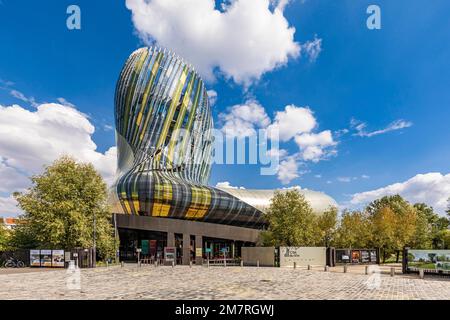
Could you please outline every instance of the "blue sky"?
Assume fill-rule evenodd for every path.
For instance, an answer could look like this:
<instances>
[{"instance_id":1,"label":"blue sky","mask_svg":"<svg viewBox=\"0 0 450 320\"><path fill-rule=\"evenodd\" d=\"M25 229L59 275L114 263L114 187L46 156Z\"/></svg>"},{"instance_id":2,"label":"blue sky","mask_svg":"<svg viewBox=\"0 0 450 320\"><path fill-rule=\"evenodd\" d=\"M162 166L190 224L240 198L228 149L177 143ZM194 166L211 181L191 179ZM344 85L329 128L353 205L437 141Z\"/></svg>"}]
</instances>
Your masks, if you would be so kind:
<instances>
[{"instance_id":1,"label":"blue sky","mask_svg":"<svg viewBox=\"0 0 450 320\"><path fill-rule=\"evenodd\" d=\"M245 85L216 66L212 77L206 76L209 89L216 91L218 97L213 109L217 128L222 126L219 115L229 113L231 107L255 100L264 110L272 122L276 112L285 110L285 106L309 107L317 123L315 134L328 129L332 134L334 153L316 162L297 159L298 177L284 184L275 176L260 176L259 165L217 165L213 167L210 184L227 181L233 186L243 186L247 188L277 188L297 185L329 194L344 206L356 206L377 196L398 191L412 201L424 200L442 211L445 198L450 196L450 132L449 128L450 112L450 41L449 1L443 0L427 1L293 0L284 8L283 15L290 28L296 28L292 40L300 46L317 39L321 40L319 54L313 59L305 49L297 56L289 56L285 64L259 73L259 79ZM103 154L115 145L113 108L115 83L124 62L131 52L145 44L144 34L155 37L152 31L136 24L124 1L35 1L1 0L0 5L0 38L2 45L0 52L0 105L6 107L17 104L30 112L36 112L36 105L57 101L61 96L83 114L96 131L90 136L97 146L95 152ZM2 149L0 140L0 158L6 170L13 176L12 172L28 173L34 171L26 166L26 160L14 162L12 149ZM81 9L81 30L67 30L66 25L66 7L76 3ZM376 3L381 9L382 30L370 30L366 27L367 7ZM9 188L1 188L0 215L14 214L7 202L9 193L24 186L11 183ZM293 139L281 144L290 156L299 152L299 147ZM407 124L401 129L382 132L394 123ZM160 37L162 42L183 40ZM365 122L363 132L355 127ZM18 92L24 95L18 100ZM10 139L21 139L20 135Z\"/></svg>"}]
</instances>

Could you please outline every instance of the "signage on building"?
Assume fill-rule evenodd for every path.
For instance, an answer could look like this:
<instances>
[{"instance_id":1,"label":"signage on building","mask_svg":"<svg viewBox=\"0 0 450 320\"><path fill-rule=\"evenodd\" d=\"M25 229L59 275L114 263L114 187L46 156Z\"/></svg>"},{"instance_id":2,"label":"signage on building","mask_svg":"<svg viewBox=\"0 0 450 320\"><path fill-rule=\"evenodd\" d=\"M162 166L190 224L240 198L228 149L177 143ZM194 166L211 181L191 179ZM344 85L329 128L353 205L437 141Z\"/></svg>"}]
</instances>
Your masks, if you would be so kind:
<instances>
[{"instance_id":1,"label":"signage on building","mask_svg":"<svg viewBox=\"0 0 450 320\"><path fill-rule=\"evenodd\" d=\"M196 257L202 257L203 256L202 252L202 248L196 248Z\"/></svg>"},{"instance_id":2,"label":"signage on building","mask_svg":"<svg viewBox=\"0 0 450 320\"><path fill-rule=\"evenodd\" d=\"M165 261L169 262L176 261L176 247L165 247L164 250L164 257Z\"/></svg>"},{"instance_id":3,"label":"signage on building","mask_svg":"<svg viewBox=\"0 0 450 320\"><path fill-rule=\"evenodd\" d=\"M297 266L317 265L326 266L326 247L280 247L280 266L293 266L295 261Z\"/></svg>"}]
</instances>

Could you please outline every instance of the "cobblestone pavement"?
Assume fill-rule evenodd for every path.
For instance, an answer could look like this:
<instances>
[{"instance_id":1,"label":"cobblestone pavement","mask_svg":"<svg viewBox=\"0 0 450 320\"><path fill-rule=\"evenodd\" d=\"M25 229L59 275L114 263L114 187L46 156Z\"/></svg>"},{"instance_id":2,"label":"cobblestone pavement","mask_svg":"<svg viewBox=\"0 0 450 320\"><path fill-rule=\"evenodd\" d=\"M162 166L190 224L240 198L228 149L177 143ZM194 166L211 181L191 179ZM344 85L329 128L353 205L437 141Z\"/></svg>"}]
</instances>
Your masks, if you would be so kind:
<instances>
[{"instance_id":1,"label":"cobblestone pavement","mask_svg":"<svg viewBox=\"0 0 450 320\"><path fill-rule=\"evenodd\" d=\"M187 266L165 267L144 266L139 268L135 265L125 265L125 267L116 266L107 268L81 269L81 290L69 290L66 285L67 275L66 270L0 275L1 290L0 299L353 299L450 299L450 281L446 279L420 279L416 276L369 275L350 273L326 272L319 270L308 271L303 269L283 268L230 267L191 267Z\"/></svg>"}]
</instances>

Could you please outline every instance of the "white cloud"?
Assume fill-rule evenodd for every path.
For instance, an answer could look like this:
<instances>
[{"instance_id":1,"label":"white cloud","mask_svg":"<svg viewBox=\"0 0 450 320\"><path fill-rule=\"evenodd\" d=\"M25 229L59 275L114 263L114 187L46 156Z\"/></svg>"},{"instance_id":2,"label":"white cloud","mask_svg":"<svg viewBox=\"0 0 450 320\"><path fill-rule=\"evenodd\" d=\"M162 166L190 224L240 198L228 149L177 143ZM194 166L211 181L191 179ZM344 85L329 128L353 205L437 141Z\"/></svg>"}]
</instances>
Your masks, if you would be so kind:
<instances>
[{"instance_id":1,"label":"white cloud","mask_svg":"<svg viewBox=\"0 0 450 320\"><path fill-rule=\"evenodd\" d=\"M26 96L21 92L17 90L13 89L11 90L10 91L10 95L19 100L29 103L31 106L36 107L39 105L35 100L34 97L28 97Z\"/></svg>"},{"instance_id":2,"label":"white cloud","mask_svg":"<svg viewBox=\"0 0 450 320\"><path fill-rule=\"evenodd\" d=\"M275 148L268 151L267 155L281 160L277 171L278 179L284 184L288 183L299 176L298 168L301 161L305 161L317 162L336 154L337 152L335 147L337 144L333 139L331 131L327 130L317 133L312 132L317 126L317 122L312 111L307 107L298 107L294 105L287 105L283 111L276 112L273 123L267 114L263 106L254 100L250 100L243 104L230 107L227 112L219 114L219 120L223 124L221 130L229 137L243 137L256 135L256 129L266 129L268 138L275 141L287 142L294 139L299 148L299 152L291 155L286 149L280 148Z\"/></svg>"},{"instance_id":3,"label":"white cloud","mask_svg":"<svg viewBox=\"0 0 450 320\"><path fill-rule=\"evenodd\" d=\"M110 131L114 130L114 126L108 124L104 124L103 127L104 131Z\"/></svg>"},{"instance_id":4,"label":"white cloud","mask_svg":"<svg viewBox=\"0 0 450 320\"><path fill-rule=\"evenodd\" d=\"M362 206L378 198L388 195L392 195L399 194L411 203L423 202L433 207L439 214L444 214L447 206L447 201L450 196L450 173L445 175L435 172L434 173L418 174L407 181L396 183L374 190L354 194L350 200L350 204L356 206Z\"/></svg>"},{"instance_id":5,"label":"white cloud","mask_svg":"<svg viewBox=\"0 0 450 320\"><path fill-rule=\"evenodd\" d=\"M222 130L228 137L242 137L256 135L256 128L262 128L267 127L270 123L270 119L266 113L264 107L254 100L250 100L242 104L233 106L228 109L228 113L223 113L219 114L219 120L223 123Z\"/></svg>"},{"instance_id":6,"label":"white cloud","mask_svg":"<svg viewBox=\"0 0 450 320\"><path fill-rule=\"evenodd\" d=\"M214 106L217 100L217 97L218 95L216 91L211 89L212 90L208 90L207 92L210 105L210 106Z\"/></svg>"},{"instance_id":7,"label":"white cloud","mask_svg":"<svg viewBox=\"0 0 450 320\"><path fill-rule=\"evenodd\" d=\"M0 84L2 89L6 89L6 87L10 87L14 85L15 83L11 81L0 78Z\"/></svg>"},{"instance_id":8,"label":"white cloud","mask_svg":"<svg viewBox=\"0 0 450 320\"><path fill-rule=\"evenodd\" d=\"M11 96L12 96L18 99L23 101L28 102L28 98L21 92L17 90L11 90L10 92Z\"/></svg>"},{"instance_id":9,"label":"white cloud","mask_svg":"<svg viewBox=\"0 0 450 320\"><path fill-rule=\"evenodd\" d=\"M4 216L4 217L17 215L21 213L21 210L17 207L17 203L15 199L11 196L7 196L9 197L0 197L0 216Z\"/></svg>"},{"instance_id":10,"label":"white cloud","mask_svg":"<svg viewBox=\"0 0 450 320\"><path fill-rule=\"evenodd\" d=\"M14 168L7 165L4 159L0 156L0 181L1 179L0 188L0 192L6 192L17 191L21 190L29 183L29 179L19 172Z\"/></svg>"},{"instance_id":11,"label":"white cloud","mask_svg":"<svg viewBox=\"0 0 450 320\"><path fill-rule=\"evenodd\" d=\"M319 133L304 133L295 137L295 141L299 147L301 151L301 156L303 160L308 161L317 162L327 157L336 153L336 150L333 148L337 143L334 141L330 130L326 130Z\"/></svg>"},{"instance_id":12,"label":"white cloud","mask_svg":"<svg viewBox=\"0 0 450 320\"><path fill-rule=\"evenodd\" d=\"M321 174L317 174L315 175L314 176L314 177L319 179L323 177L322 176Z\"/></svg>"},{"instance_id":13,"label":"white cloud","mask_svg":"<svg viewBox=\"0 0 450 320\"><path fill-rule=\"evenodd\" d=\"M268 150L266 154L268 157L282 159L288 156L288 151L284 149L278 148L270 148L272 149Z\"/></svg>"},{"instance_id":14,"label":"white cloud","mask_svg":"<svg viewBox=\"0 0 450 320\"><path fill-rule=\"evenodd\" d=\"M391 123L386 127L385 128L373 131L366 131L367 124L358 120L352 118L351 123L351 127L355 129L356 131L357 132L352 135L363 137L370 137L401 129L410 127L414 124L411 122L400 119L396 120Z\"/></svg>"},{"instance_id":15,"label":"white cloud","mask_svg":"<svg viewBox=\"0 0 450 320\"><path fill-rule=\"evenodd\" d=\"M341 182L348 183L352 181L352 177L339 177L338 176L337 181Z\"/></svg>"},{"instance_id":16,"label":"white cloud","mask_svg":"<svg viewBox=\"0 0 450 320\"><path fill-rule=\"evenodd\" d=\"M295 58L299 56L301 47L294 39L295 28L290 26L283 13L284 8L288 1L279 1L275 7L272 0L234 0L223 6L221 11L215 9L215 0L126 0L126 6L132 13L132 21L140 37L149 44L155 41L160 45L172 49L196 67L202 75L208 79L214 79L214 69L218 68L226 77L231 78L236 82L247 85L260 78L262 74L284 65L288 62L289 58Z\"/></svg>"},{"instance_id":17,"label":"white cloud","mask_svg":"<svg viewBox=\"0 0 450 320\"><path fill-rule=\"evenodd\" d=\"M222 188L239 189L245 189L245 188L241 186L241 187L232 186L229 181L226 181L222 182L218 182L216 185L217 188Z\"/></svg>"},{"instance_id":18,"label":"white cloud","mask_svg":"<svg viewBox=\"0 0 450 320\"><path fill-rule=\"evenodd\" d=\"M280 133L279 134L279 139L282 141L287 141L293 138L297 134L306 133L311 131L316 127L317 123L312 111L307 107L298 107L294 105L287 105L284 111L280 111L276 112L275 117L273 124L269 126L268 130L271 137L276 136L276 132Z\"/></svg>"},{"instance_id":19,"label":"white cloud","mask_svg":"<svg viewBox=\"0 0 450 320\"><path fill-rule=\"evenodd\" d=\"M308 190L305 188L303 188L299 185L293 185L295 186L286 187L282 187L281 190L291 190L295 189L302 190Z\"/></svg>"},{"instance_id":20,"label":"white cloud","mask_svg":"<svg viewBox=\"0 0 450 320\"><path fill-rule=\"evenodd\" d=\"M314 62L317 58L322 50L322 39L315 37L313 41L308 41L305 43L301 45L301 47L302 53L307 55L309 59L310 62Z\"/></svg>"},{"instance_id":21,"label":"white cloud","mask_svg":"<svg viewBox=\"0 0 450 320\"><path fill-rule=\"evenodd\" d=\"M366 179L370 179L370 176L364 174L360 176L362 177L360 178Z\"/></svg>"},{"instance_id":22,"label":"white cloud","mask_svg":"<svg viewBox=\"0 0 450 320\"><path fill-rule=\"evenodd\" d=\"M288 184L289 183L293 180L299 177L299 165L295 158L296 157L291 156L286 159L281 161L278 167L277 176L280 181L284 184Z\"/></svg>"},{"instance_id":23,"label":"white cloud","mask_svg":"<svg viewBox=\"0 0 450 320\"><path fill-rule=\"evenodd\" d=\"M53 103L38 105L36 111L30 111L18 105L4 107L0 105L0 153L1 157L0 170L0 179L2 183L1 192L11 192L28 187L29 181L28 176L41 172L44 166L49 164L62 155L70 155L81 161L91 162L102 175L109 184L113 181L116 168L116 147L111 147L104 153L98 152L97 147L92 138L95 129L88 119L86 115L71 107ZM7 202L4 197L1 204L11 203L11 198ZM0 212L4 211L4 207L0 206Z\"/></svg>"},{"instance_id":24,"label":"white cloud","mask_svg":"<svg viewBox=\"0 0 450 320\"><path fill-rule=\"evenodd\" d=\"M65 106L66 106L70 107L75 108L75 105L71 103L64 98L63 97L59 97L58 99L57 97L57 101L61 104Z\"/></svg>"}]
</instances>

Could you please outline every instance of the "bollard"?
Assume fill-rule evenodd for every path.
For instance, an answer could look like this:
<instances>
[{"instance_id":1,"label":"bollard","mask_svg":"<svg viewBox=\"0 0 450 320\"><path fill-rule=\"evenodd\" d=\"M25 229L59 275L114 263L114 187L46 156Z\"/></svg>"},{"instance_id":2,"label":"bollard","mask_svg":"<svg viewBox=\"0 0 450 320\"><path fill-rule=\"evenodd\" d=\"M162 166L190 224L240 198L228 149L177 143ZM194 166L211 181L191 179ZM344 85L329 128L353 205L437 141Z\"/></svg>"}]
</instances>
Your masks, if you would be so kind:
<instances>
[{"instance_id":1,"label":"bollard","mask_svg":"<svg viewBox=\"0 0 450 320\"><path fill-rule=\"evenodd\" d=\"M175 261L172 261L172 267L173 269L175 265Z\"/></svg>"},{"instance_id":2,"label":"bollard","mask_svg":"<svg viewBox=\"0 0 450 320\"><path fill-rule=\"evenodd\" d=\"M226 267L226 259L224 259L224 267Z\"/></svg>"},{"instance_id":3,"label":"bollard","mask_svg":"<svg viewBox=\"0 0 450 320\"><path fill-rule=\"evenodd\" d=\"M324 268L324 272L328 272L329 271L329 267L327 264Z\"/></svg>"},{"instance_id":4,"label":"bollard","mask_svg":"<svg viewBox=\"0 0 450 320\"><path fill-rule=\"evenodd\" d=\"M369 273L369 266L365 266L365 275L368 275Z\"/></svg>"},{"instance_id":5,"label":"bollard","mask_svg":"<svg viewBox=\"0 0 450 320\"><path fill-rule=\"evenodd\" d=\"M158 266L158 261L156 259L154 264L155 268Z\"/></svg>"},{"instance_id":6,"label":"bollard","mask_svg":"<svg viewBox=\"0 0 450 320\"><path fill-rule=\"evenodd\" d=\"M294 269L296 269L296 262L294 262L293 265Z\"/></svg>"},{"instance_id":7,"label":"bollard","mask_svg":"<svg viewBox=\"0 0 450 320\"><path fill-rule=\"evenodd\" d=\"M308 263L307 270L312 270L311 264L310 266Z\"/></svg>"},{"instance_id":8,"label":"bollard","mask_svg":"<svg viewBox=\"0 0 450 320\"><path fill-rule=\"evenodd\" d=\"M259 261L260 260L257 260L257 265L258 269L260 264Z\"/></svg>"},{"instance_id":9,"label":"bollard","mask_svg":"<svg viewBox=\"0 0 450 320\"><path fill-rule=\"evenodd\" d=\"M109 265L109 262L107 260L106 262L106 266L108 269Z\"/></svg>"},{"instance_id":10,"label":"bollard","mask_svg":"<svg viewBox=\"0 0 450 320\"><path fill-rule=\"evenodd\" d=\"M395 269L396 268L392 267L390 269L390 276L393 277L394 277L395 273Z\"/></svg>"},{"instance_id":11,"label":"bollard","mask_svg":"<svg viewBox=\"0 0 450 320\"><path fill-rule=\"evenodd\" d=\"M344 265L344 273L347 273L347 265Z\"/></svg>"},{"instance_id":12,"label":"bollard","mask_svg":"<svg viewBox=\"0 0 450 320\"><path fill-rule=\"evenodd\" d=\"M419 269L419 275L420 279L424 279L424 269Z\"/></svg>"},{"instance_id":13,"label":"bollard","mask_svg":"<svg viewBox=\"0 0 450 320\"><path fill-rule=\"evenodd\" d=\"M207 268L211 267L210 266L210 262L208 258L207 263Z\"/></svg>"},{"instance_id":14,"label":"bollard","mask_svg":"<svg viewBox=\"0 0 450 320\"><path fill-rule=\"evenodd\" d=\"M244 265L244 263L242 259L240 262L240 266L243 267Z\"/></svg>"},{"instance_id":15,"label":"bollard","mask_svg":"<svg viewBox=\"0 0 450 320\"><path fill-rule=\"evenodd\" d=\"M190 261L190 265L189 263L190 268L192 268L192 261Z\"/></svg>"},{"instance_id":16,"label":"bollard","mask_svg":"<svg viewBox=\"0 0 450 320\"><path fill-rule=\"evenodd\" d=\"M124 266L124 262L122 260L121 265L122 269Z\"/></svg>"}]
</instances>

